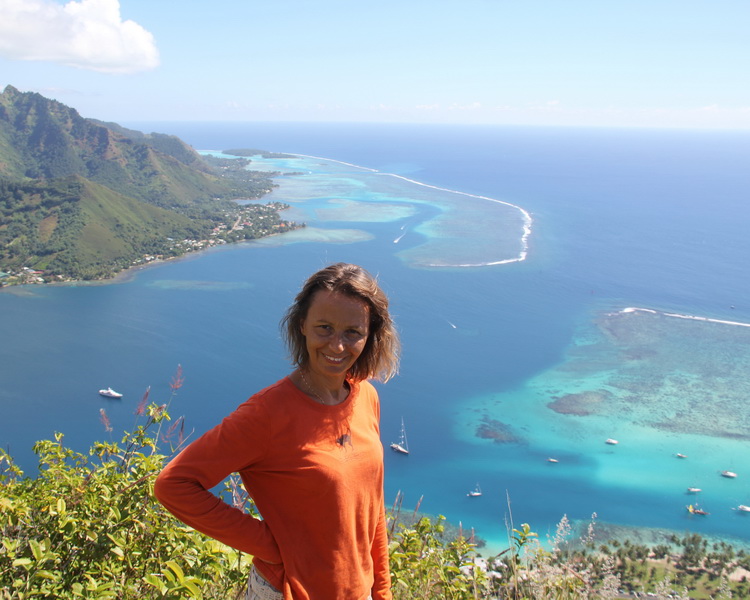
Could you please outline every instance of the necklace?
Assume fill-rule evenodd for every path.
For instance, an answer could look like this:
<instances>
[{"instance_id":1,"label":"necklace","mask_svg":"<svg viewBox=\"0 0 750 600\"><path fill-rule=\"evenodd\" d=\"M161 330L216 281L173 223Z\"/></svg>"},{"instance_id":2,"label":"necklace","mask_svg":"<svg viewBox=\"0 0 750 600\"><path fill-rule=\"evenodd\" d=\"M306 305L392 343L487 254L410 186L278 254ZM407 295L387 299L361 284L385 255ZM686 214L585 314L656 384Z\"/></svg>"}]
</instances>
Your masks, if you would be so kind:
<instances>
[{"instance_id":1,"label":"necklace","mask_svg":"<svg viewBox=\"0 0 750 600\"><path fill-rule=\"evenodd\" d=\"M328 405L328 403L324 401L311 385L305 376L303 371L300 368L299 372L303 382L314 398L315 400L324 405Z\"/></svg>"}]
</instances>

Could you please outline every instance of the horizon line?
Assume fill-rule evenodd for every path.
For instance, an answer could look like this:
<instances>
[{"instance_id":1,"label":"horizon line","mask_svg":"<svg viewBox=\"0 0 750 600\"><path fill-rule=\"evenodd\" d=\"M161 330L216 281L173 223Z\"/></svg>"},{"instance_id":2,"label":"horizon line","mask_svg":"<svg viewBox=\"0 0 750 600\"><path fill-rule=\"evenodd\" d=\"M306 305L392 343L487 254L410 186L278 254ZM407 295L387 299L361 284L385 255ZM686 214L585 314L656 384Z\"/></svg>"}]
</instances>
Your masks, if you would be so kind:
<instances>
[{"instance_id":1,"label":"horizon line","mask_svg":"<svg viewBox=\"0 0 750 600\"><path fill-rule=\"evenodd\" d=\"M742 133L750 133L750 127L704 127L632 125L598 124L528 124L506 123L472 123L450 122L400 121L394 121L334 120L330 121L318 120L297 120L207 119L123 119L116 121L111 121L117 123L152 123L235 124L239 123L268 125L272 124L307 125L366 125L381 126L386 125L478 128L482 127L503 128L555 129L615 130L664 131Z\"/></svg>"}]
</instances>

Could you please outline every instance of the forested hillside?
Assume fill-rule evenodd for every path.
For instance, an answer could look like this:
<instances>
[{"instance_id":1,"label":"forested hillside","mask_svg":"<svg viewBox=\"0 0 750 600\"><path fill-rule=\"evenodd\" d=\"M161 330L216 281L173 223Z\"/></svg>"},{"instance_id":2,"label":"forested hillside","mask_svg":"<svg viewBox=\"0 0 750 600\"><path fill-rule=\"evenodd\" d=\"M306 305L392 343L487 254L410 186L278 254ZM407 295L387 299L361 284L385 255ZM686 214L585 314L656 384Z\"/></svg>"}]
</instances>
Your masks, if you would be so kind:
<instances>
[{"instance_id":1,"label":"forested hillside","mask_svg":"<svg viewBox=\"0 0 750 600\"><path fill-rule=\"evenodd\" d=\"M269 175L241 169L218 168L207 163L196 151L175 136L155 133L145 134L112 124L81 117L76 110L35 93L23 93L9 85L0 96L0 285L9 283L104 278L135 264L177 255L214 244L263 236L292 228L297 225L283 221L278 214L281 205L240 207L233 198L259 198L274 187Z\"/></svg>"}]
</instances>

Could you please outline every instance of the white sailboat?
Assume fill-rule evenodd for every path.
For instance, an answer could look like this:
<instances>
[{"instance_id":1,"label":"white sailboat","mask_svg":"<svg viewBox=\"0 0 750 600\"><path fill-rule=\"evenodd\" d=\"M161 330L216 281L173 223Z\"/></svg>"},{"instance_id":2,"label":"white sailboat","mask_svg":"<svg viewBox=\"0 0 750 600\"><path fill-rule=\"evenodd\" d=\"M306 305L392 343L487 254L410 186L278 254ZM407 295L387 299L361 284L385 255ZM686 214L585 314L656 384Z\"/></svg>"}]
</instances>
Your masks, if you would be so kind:
<instances>
[{"instance_id":1,"label":"white sailboat","mask_svg":"<svg viewBox=\"0 0 750 600\"><path fill-rule=\"evenodd\" d=\"M401 424L400 438L399 442L394 442L390 444L390 448L395 452L407 455L409 454L408 443L406 437L405 427L404 422L402 417Z\"/></svg>"}]
</instances>

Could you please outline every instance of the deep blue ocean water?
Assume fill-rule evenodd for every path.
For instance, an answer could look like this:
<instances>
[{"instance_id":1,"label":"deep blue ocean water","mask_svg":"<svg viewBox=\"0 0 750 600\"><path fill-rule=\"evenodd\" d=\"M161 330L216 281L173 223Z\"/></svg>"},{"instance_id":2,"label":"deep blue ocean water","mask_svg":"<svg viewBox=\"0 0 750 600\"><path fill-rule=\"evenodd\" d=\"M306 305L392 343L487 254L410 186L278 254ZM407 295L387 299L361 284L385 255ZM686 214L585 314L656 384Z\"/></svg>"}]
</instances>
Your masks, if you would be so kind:
<instances>
[{"instance_id":1,"label":"deep blue ocean water","mask_svg":"<svg viewBox=\"0 0 750 600\"><path fill-rule=\"evenodd\" d=\"M98 413L104 407L118 432L132 426L135 406L148 385L155 400L168 398L170 377L181 363L186 382L171 406L198 435L251 394L289 372L276 324L307 274L333 261L358 262L378 275L390 296L404 346L401 374L381 389L383 442L395 441L403 417L411 451L408 459L386 451L386 498L404 491L404 505L447 517L475 529L497 549L505 544L510 499L513 523L527 522L544 537L563 516L584 521L595 511L600 521L619 525L689 531L750 541L750 519L731 509L750 502L750 463L746 438L750 327L662 316L668 313L750 324L750 280L748 276L750 205L750 133L415 125L168 123L129 123L135 129L176 134L201 151L251 147L331 159L258 160L255 167L301 174L281 176L272 198L291 203L290 216L309 223L305 235L240 245L145 269L119 284L16 288L0 292L0 408L0 441L27 469L33 469L32 442L62 430L69 444L83 451L93 439L106 438ZM525 260L490 266L429 268L426 264L480 264L518 258L523 223L521 208L533 219ZM559 414L547 405L559 397L592 400L591 415ZM122 401L106 401L95 392L108 385L126 394ZM684 507L697 501L712 513L708 518L690 517ZM476 435L484 426L511 439L502 444ZM626 307L644 307L659 313L619 313ZM465 496L479 481L484 493L480 499ZM688 485L704 489L699 497L685 495ZM718 476L724 468L739 473L735 480ZM603 444L608 436L619 439L617 447Z\"/></svg>"}]
</instances>

